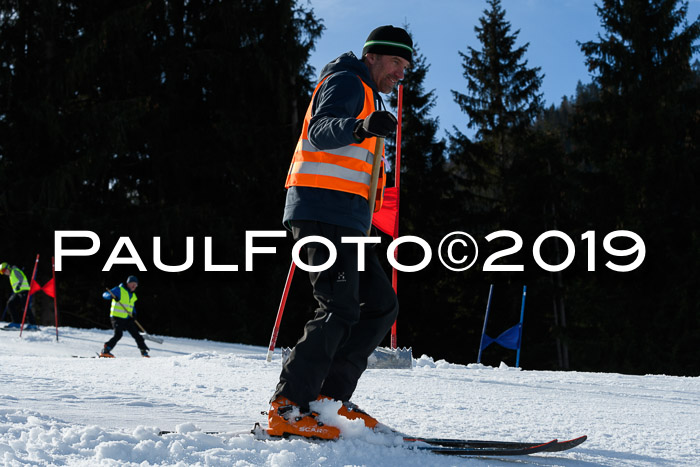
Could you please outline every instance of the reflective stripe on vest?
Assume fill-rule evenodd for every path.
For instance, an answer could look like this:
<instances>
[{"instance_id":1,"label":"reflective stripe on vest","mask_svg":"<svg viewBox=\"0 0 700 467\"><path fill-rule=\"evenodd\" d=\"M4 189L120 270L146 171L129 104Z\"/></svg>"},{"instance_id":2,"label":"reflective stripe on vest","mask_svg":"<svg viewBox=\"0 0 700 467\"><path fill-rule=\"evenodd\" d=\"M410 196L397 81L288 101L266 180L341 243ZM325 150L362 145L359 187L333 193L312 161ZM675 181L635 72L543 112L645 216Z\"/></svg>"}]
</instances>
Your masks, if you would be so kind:
<instances>
[{"instance_id":1,"label":"reflective stripe on vest","mask_svg":"<svg viewBox=\"0 0 700 467\"><path fill-rule=\"evenodd\" d=\"M296 147L285 184L285 188L292 186L302 186L328 189L358 194L369 200L369 193L376 138L367 138L361 142L338 148L321 150L315 147L308 139L308 129L312 113L313 102L317 92L327 77L317 85L306 113L300 137ZM361 80L364 91L364 101L363 110L354 118L363 119L375 111L374 94L369 86ZM384 171L384 163L382 159L374 209L375 213L381 208L385 178Z\"/></svg>"},{"instance_id":2,"label":"reflective stripe on vest","mask_svg":"<svg viewBox=\"0 0 700 467\"><path fill-rule=\"evenodd\" d=\"M18 268L12 268L10 275L10 281L12 289L15 293L17 293L30 290L30 286L28 281L24 273Z\"/></svg>"},{"instance_id":3,"label":"reflective stripe on vest","mask_svg":"<svg viewBox=\"0 0 700 467\"><path fill-rule=\"evenodd\" d=\"M120 318L126 318L130 317L133 312L135 301L136 303L137 298L135 293L132 293L130 298L129 293L124 287L120 287L120 300L118 301L112 299L111 305L110 316Z\"/></svg>"}]
</instances>

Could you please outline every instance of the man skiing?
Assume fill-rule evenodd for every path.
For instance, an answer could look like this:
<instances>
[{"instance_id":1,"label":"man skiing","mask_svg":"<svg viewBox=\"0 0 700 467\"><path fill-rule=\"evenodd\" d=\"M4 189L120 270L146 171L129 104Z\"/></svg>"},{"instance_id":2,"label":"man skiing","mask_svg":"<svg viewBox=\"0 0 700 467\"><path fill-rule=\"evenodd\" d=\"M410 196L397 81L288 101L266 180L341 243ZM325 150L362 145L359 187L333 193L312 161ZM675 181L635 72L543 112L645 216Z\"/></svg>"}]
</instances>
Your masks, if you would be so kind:
<instances>
[{"instance_id":1,"label":"man skiing","mask_svg":"<svg viewBox=\"0 0 700 467\"><path fill-rule=\"evenodd\" d=\"M398 299L372 248L341 241L348 237L364 237L370 228L372 213L381 207L384 183L384 168L382 163L375 206L368 205L373 156L377 137L387 137L396 131L397 119L385 109L379 93L389 93L412 63L413 41L404 29L383 25L370 33L359 60L352 52L345 53L324 67L308 108L286 182L287 194L283 222L292 232L295 240L311 236L322 236L334 244L338 256L332 266L324 271L309 274L318 307L314 318L306 323L303 335L284 364L268 415L268 432L273 435L291 434L328 439L338 438L340 429L320 423L311 407L313 401L330 399L343 402L338 414L351 419L362 419L367 427L374 428L378 422L349 401L366 366L368 358L387 333L398 315ZM306 244L307 263L311 266L323 265L329 258L329 249L312 241ZM364 271L358 269L359 254L364 256Z\"/></svg>"},{"instance_id":2,"label":"man skiing","mask_svg":"<svg viewBox=\"0 0 700 467\"><path fill-rule=\"evenodd\" d=\"M144 339L139 332L134 319L135 313L135 303L137 299L135 291L138 285L138 279L133 275L128 277L125 284L123 283L103 293L103 299L111 299L110 319L114 330L114 336L104 344L100 357L115 358L111 351L121 338L124 331L128 331L134 339L143 357L149 357L148 353L149 349L146 345Z\"/></svg>"},{"instance_id":3,"label":"man skiing","mask_svg":"<svg viewBox=\"0 0 700 467\"><path fill-rule=\"evenodd\" d=\"M13 292L7 301L6 310L10 312L11 318L11 322L4 327L7 329L16 328L20 328L22 320L24 308L26 305L28 292L30 289L30 285L24 272L16 266L11 266L6 262L0 263L0 273L9 277L10 284ZM33 312L29 306L27 309L27 323L26 330L34 330L38 329Z\"/></svg>"}]
</instances>

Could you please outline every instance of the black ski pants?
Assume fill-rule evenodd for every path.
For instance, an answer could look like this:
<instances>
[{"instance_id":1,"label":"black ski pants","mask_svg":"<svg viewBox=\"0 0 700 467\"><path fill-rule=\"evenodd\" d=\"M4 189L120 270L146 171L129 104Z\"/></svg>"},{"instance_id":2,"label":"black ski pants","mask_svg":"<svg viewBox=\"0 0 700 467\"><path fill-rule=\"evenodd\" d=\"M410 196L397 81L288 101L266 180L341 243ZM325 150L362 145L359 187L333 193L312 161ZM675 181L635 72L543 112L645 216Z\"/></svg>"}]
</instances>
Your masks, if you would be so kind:
<instances>
[{"instance_id":1,"label":"black ski pants","mask_svg":"<svg viewBox=\"0 0 700 467\"><path fill-rule=\"evenodd\" d=\"M24 309L26 305L28 291L22 291L24 292L13 293L9 298L7 302L7 310L10 312L12 323L21 323L24 313ZM36 321L33 313L31 309L31 301L27 309L26 323L35 325Z\"/></svg>"},{"instance_id":2,"label":"black ski pants","mask_svg":"<svg viewBox=\"0 0 700 467\"><path fill-rule=\"evenodd\" d=\"M127 331L133 337L137 345L140 350L149 350L134 321L132 318L123 318L111 317L111 321L114 331L114 336L104 344L110 350L114 348L123 335L123 331Z\"/></svg>"},{"instance_id":3,"label":"black ski pants","mask_svg":"<svg viewBox=\"0 0 700 467\"><path fill-rule=\"evenodd\" d=\"M358 245L354 243L341 243L341 237L364 237L361 232L344 227L313 221L291 221L292 232L295 240L314 235L322 236L333 243L337 251L337 258L331 267L323 271L309 273L314 297L318 304L314 318L306 323L303 335L297 343L283 367L274 397L281 395L298 404L304 409L321 394L342 401L350 400L360 377L367 367L368 358L386 335L396 319L398 312L398 300L389 280L377 258L375 250L371 245L362 247L365 259L365 271L358 271ZM329 257L329 248L317 242L305 244L307 256L306 263L312 267L325 264Z\"/></svg>"}]
</instances>

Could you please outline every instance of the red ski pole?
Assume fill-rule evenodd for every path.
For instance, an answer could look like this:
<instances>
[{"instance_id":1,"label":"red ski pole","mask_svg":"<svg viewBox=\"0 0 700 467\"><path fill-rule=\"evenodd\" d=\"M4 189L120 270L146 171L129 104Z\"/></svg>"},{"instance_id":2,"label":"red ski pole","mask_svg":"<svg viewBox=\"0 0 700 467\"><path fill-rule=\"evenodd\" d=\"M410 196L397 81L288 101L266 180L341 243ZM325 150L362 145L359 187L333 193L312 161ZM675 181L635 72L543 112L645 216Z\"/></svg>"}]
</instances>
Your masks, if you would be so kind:
<instances>
[{"instance_id":1,"label":"red ski pole","mask_svg":"<svg viewBox=\"0 0 700 467\"><path fill-rule=\"evenodd\" d=\"M275 324L272 333L268 351L266 360L270 363L274 351L281 323L281 321L292 280L296 266L295 262L292 260L289 270L280 304L278 310Z\"/></svg>"},{"instance_id":2,"label":"red ski pole","mask_svg":"<svg viewBox=\"0 0 700 467\"><path fill-rule=\"evenodd\" d=\"M399 84L397 92L397 126L396 145L395 172L396 204L396 223L394 229L393 236L394 240L398 238L399 218L400 183L401 139L402 112L403 94L403 85ZM394 351L397 347L397 324L396 321L392 324L390 341L391 347ZM398 293L397 288L397 270L393 267L392 274L392 283L395 293ZM398 254L398 250L394 249L394 258L397 259Z\"/></svg>"},{"instance_id":3,"label":"red ski pole","mask_svg":"<svg viewBox=\"0 0 700 467\"><path fill-rule=\"evenodd\" d=\"M52 257L52 276L54 288L53 293L54 303L55 321L56 335L56 339L57 343L59 341L58 322L57 303L55 279L55 268L54 257Z\"/></svg>"}]
</instances>

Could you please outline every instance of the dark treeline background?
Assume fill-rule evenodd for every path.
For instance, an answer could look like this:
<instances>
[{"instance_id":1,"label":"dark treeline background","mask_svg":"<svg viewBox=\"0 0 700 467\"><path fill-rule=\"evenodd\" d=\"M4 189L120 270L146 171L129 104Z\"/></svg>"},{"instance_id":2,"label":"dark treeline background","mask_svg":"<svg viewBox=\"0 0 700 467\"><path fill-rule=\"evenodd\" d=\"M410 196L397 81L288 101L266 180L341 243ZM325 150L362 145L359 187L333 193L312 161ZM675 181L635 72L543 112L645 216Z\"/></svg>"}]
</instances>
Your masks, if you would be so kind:
<instances>
[{"instance_id":1,"label":"dark treeline background","mask_svg":"<svg viewBox=\"0 0 700 467\"><path fill-rule=\"evenodd\" d=\"M488 334L494 337L518 321L523 284L528 286L521 365L533 369L564 369L697 375L700 350L700 218L696 186L700 168L700 65L693 58L700 34L700 21L687 17L686 2L676 0L598 1L601 34L580 45L594 80L580 85L557 106L542 106L542 71L527 61L527 44L520 43L499 0L487 0L474 32L482 46L460 50L465 84L451 96L464 113L464 125L439 138L439 119L431 113L437 96L424 87L431 57L422 56L418 36L416 62L404 82L400 233L426 239L436 253L441 238L454 230L467 231L480 242L479 262L466 272L449 272L435 257L425 271L399 274L399 345L439 358L467 364L476 360L489 286L495 284ZM62 325L108 328L108 304L100 294L132 274L139 276L139 319L150 332L267 345L290 261L291 239L258 239L255 246L276 246L277 255L256 255L253 272L245 271L245 231L281 229L285 175L316 77L307 61L316 41L322 40L323 24L306 2L287 0L90 1L0 0L0 260L21 266L30 276L36 253L42 254L36 280L48 281L56 230L89 230L102 240L95 256L66 258L57 277L59 311ZM299 270L290 294L278 344L293 345L314 308L307 279ZM566 233L575 244L575 260L561 272L549 272L534 262L533 244L549 229ZM604 236L619 229L637 233L646 244L645 262L631 272L613 272L605 263L630 264L638 253L616 258L603 248ZM519 233L523 247L494 264L523 264L523 272L483 272L487 256L514 245L507 237L488 242L483 237L501 229ZM115 264L109 272L101 272L120 237L129 237L148 271L139 271L134 264ZM544 262L562 264L570 251L563 241L549 238L539 248ZM193 237L193 266L181 273L165 273L154 266L154 255L170 266L185 262L186 237ZM485 364L514 363L514 352L492 346L483 353ZM239 272L204 272L207 236L215 265L238 264ZM34 304L43 324L52 324L52 303L39 293ZM405 245L398 256L403 264L417 264L423 252ZM66 240L65 248L89 248L88 239ZM635 241L619 238L611 244L618 250L634 247ZM595 252L595 271L588 271L588 257ZM389 141L387 154L392 163L396 145ZM2 285L0 295L4 304L10 287ZM587 231L595 232L595 241L580 238ZM154 237L160 237L161 249L154 252ZM119 257L132 256L125 246Z\"/></svg>"}]
</instances>

